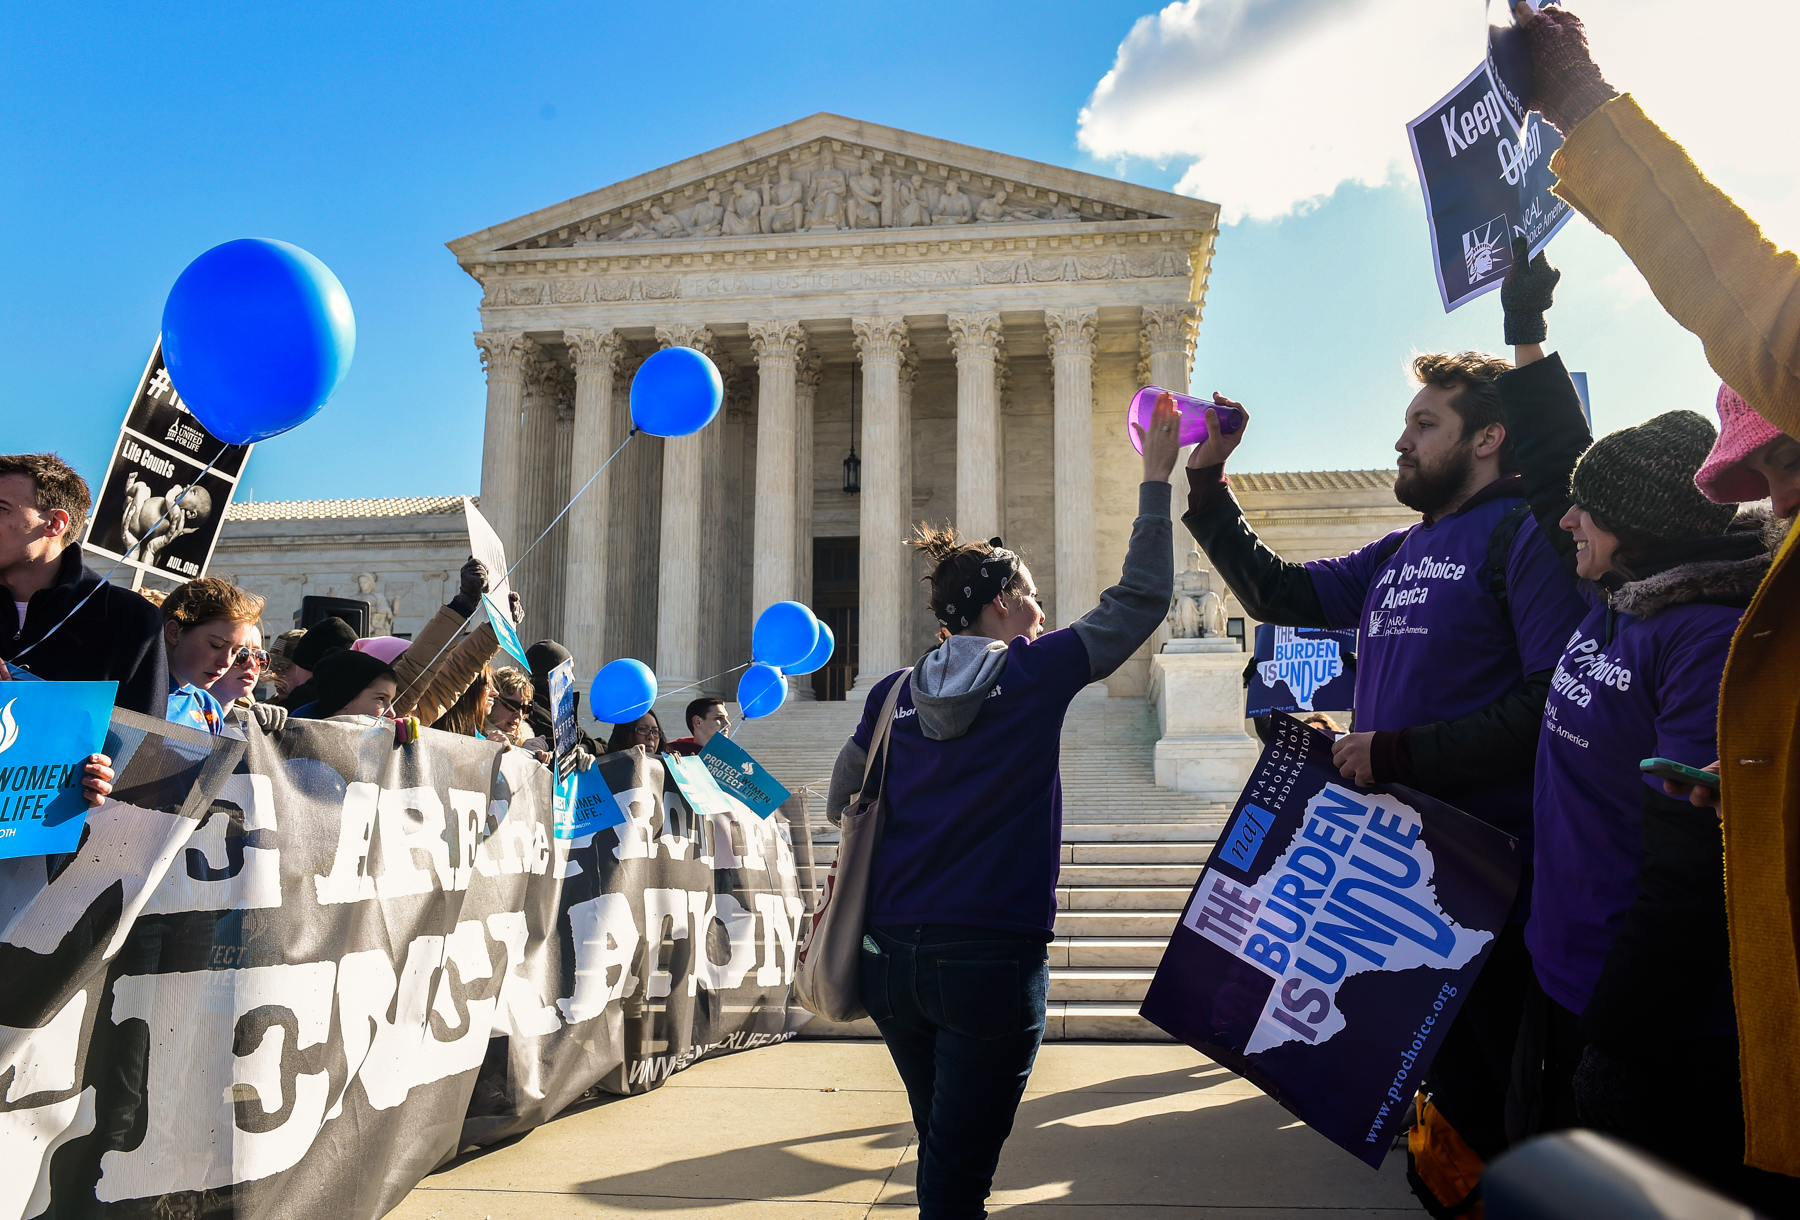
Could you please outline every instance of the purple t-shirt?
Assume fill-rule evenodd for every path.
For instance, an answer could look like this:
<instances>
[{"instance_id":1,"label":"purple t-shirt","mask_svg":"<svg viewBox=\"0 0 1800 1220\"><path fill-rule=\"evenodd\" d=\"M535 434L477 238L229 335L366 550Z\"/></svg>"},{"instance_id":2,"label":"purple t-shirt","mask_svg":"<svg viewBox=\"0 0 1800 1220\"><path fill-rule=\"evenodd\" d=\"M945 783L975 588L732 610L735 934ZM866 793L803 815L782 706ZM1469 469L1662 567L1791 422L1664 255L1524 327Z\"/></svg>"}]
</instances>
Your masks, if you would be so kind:
<instances>
[{"instance_id":1,"label":"purple t-shirt","mask_svg":"<svg viewBox=\"0 0 1800 1220\"><path fill-rule=\"evenodd\" d=\"M1430 524L1411 526L1390 559L1379 559L1394 534L1343 557L1306 563L1331 627L1359 629L1354 724L1357 731L1398 730L1471 715L1511 693L1529 673L1550 669L1586 608L1574 581L1533 520L1522 521L1509 549L1506 577L1509 604L1506 612L1488 589L1484 567L1493 530L1519 497L1497 496ZM1495 775L1491 782L1457 791L1436 791L1436 796L1520 839L1524 860L1531 860L1531 774ZM1521 883L1521 904L1530 894L1529 876Z\"/></svg>"},{"instance_id":2,"label":"purple t-shirt","mask_svg":"<svg viewBox=\"0 0 1800 1220\"><path fill-rule=\"evenodd\" d=\"M897 702L886 781L887 823L874 863L869 922L876 925L933 923L986 927L1052 938L1061 852L1060 736L1067 706L1092 677L1087 647L1072 630L1060 629L1029 643L1022 635L1011 640L1006 668L968 733L947 741L931 741L920 729L909 683ZM852 738L865 751L895 675L889 675L870 689L862 719Z\"/></svg>"},{"instance_id":3,"label":"purple t-shirt","mask_svg":"<svg viewBox=\"0 0 1800 1220\"><path fill-rule=\"evenodd\" d=\"M1636 898L1642 859L1641 789L1647 785L1660 793L1662 781L1639 771L1641 759L1660 756L1701 768L1718 758L1716 732L1720 683L1730 643L1743 611L1729 606L1694 604L1672 608L1645 620L1618 614L1612 640L1606 640L1607 607L1597 604L1566 642L1546 705L1536 767L1536 870L1540 883L1525 934L1539 982L1548 996L1577 1015L1586 1009L1625 914Z\"/></svg>"}]
</instances>

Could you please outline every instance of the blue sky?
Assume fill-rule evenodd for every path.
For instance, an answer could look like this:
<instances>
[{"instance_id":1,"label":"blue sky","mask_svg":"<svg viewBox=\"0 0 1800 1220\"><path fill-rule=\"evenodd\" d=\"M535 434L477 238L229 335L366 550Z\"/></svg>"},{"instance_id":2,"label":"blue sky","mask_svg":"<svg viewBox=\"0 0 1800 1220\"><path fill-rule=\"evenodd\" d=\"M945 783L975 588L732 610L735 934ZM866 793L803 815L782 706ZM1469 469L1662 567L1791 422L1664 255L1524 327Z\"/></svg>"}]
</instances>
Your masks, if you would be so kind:
<instances>
[{"instance_id":1,"label":"blue sky","mask_svg":"<svg viewBox=\"0 0 1800 1220\"><path fill-rule=\"evenodd\" d=\"M1287 164L1308 152L1258 132L1247 159L1084 134L1082 114L1108 70L1151 45L1175 80L1210 71L1149 18L1150 5L1096 2L1079 5L690 5L569 8L488 5L34 6L14 12L0 57L0 112L7 116L6 258L0 261L0 315L15 346L3 393L8 450L57 449L96 480L155 333L165 292L188 260L211 245L240 236L280 237L318 254L343 280L358 315L357 359L335 401L302 428L258 448L243 484L259 499L462 493L477 489L484 382L471 340L479 293L442 244L476 229L822 109L1041 160L1197 192L1253 215L1222 232L1197 359L1195 387L1244 398L1268 422L1245 443L1245 468L1296 470L1386 464L1407 388L1401 371L1411 349L1499 345L1499 304L1493 296L1445 318L1430 276L1422 208L1410 172L1351 167L1270 195L1254 158ZM1676 405L1708 409L1715 385L1695 341L1666 320L1609 242L1577 220L1551 250L1567 274L1552 333L1573 367L1589 369L1601 428L1618 427ZM1447 62L1411 73L1393 104L1423 111L1470 66ZM1321 6L1297 0L1187 0L1168 9L1202 17L1225 3L1258 3L1302 34ZM1203 130L1248 126L1226 109L1209 128L1208 98L1174 98ZM1117 89L1104 103L1152 118L1171 96L1121 97ZM1270 74L1285 72L1281 39L1262 37ZM1224 175L1194 183L1197 155Z\"/></svg>"}]
</instances>

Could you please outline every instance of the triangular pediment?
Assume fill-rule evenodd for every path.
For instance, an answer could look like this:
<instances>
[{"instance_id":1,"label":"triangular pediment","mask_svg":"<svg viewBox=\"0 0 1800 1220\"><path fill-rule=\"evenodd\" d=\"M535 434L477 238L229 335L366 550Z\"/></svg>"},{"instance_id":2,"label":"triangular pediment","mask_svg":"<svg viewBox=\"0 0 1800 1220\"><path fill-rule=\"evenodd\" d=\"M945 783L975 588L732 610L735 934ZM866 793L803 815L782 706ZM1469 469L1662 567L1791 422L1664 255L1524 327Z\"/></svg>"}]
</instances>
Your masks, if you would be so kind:
<instances>
[{"instance_id":1,"label":"triangular pediment","mask_svg":"<svg viewBox=\"0 0 1800 1220\"><path fill-rule=\"evenodd\" d=\"M579 247L600 255L692 242L754 242L762 238L835 235L882 229L888 237L944 235L951 231L1174 219L1209 230L1217 227L1218 205L1136 185L827 113L821 113L486 229L448 244L461 261L501 252Z\"/></svg>"}]
</instances>

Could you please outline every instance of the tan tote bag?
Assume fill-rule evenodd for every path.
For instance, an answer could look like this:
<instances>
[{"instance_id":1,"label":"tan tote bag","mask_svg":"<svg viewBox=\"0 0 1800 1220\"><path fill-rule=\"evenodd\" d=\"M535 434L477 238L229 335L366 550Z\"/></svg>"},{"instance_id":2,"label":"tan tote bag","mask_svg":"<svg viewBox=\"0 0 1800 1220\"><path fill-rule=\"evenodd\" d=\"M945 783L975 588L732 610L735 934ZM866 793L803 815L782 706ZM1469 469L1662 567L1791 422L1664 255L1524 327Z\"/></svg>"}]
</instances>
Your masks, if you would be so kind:
<instances>
[{"instance_id":1,"label":"tan tote bag","mask_svg":"<svg viewBox=\"0 0 1800 1220\"><path fill-rule=\"evenodd\" d=\"M885 781L887 747L898 698L911 673L910 666L891 686L870 742L859 798L841 814L839 850L826 878L824 900L799 951L792 997L801 1007L824 1019L840 1023L861 1019L867 1015L860 997L859 964L871 887L872 865L886 822Z\"/></svg>"}]
</instances>

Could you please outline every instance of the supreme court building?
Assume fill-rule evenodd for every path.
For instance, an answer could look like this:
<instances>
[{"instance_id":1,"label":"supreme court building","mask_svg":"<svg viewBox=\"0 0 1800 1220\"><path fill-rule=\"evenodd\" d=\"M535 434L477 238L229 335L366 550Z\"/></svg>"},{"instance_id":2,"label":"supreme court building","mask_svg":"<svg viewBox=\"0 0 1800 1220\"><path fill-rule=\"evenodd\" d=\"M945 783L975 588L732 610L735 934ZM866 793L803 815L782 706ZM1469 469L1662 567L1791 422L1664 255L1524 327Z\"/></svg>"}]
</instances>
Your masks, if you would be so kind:
<instances>
[{"instance_id":1,"label":"supreme court building","mask_svg":"<svg viewBox=\"0 0 1800 1220\"><path fill-rule=\"evenodd\" d=\"M1186 387L1217 227L1217 205L830 114L819 114L449 242L461 266L485 288L476 343L487 374L487 404L479 502L516 558L630 432L629 385L639 363L658 348L683 344L706 352L725 377L725 405L716 421L691 438L636 437L524 561L514 579L527 608L522 637L562 639L586 674L608 659L632 655L652 664L665 691L729 671L749 658L751 625L761 608L789 597L809 603L834 629L840 646L819 693L840 698L857 670L867 682L916 659L936 638L917 564L904 543L914 522L952 522L968 537L1001 536L1031 564L1051 625L1064 625L1089 609L1118 572L1135 509L1142 462L1126 440L1126 407L1142 384ZM1142 694L1148 665L1142 656L1112 681L1113 694ZM860 489L846 490L846 458L860 460ZM729 693L735 676L707 683Z\"/></svg>"}]
</instances>

